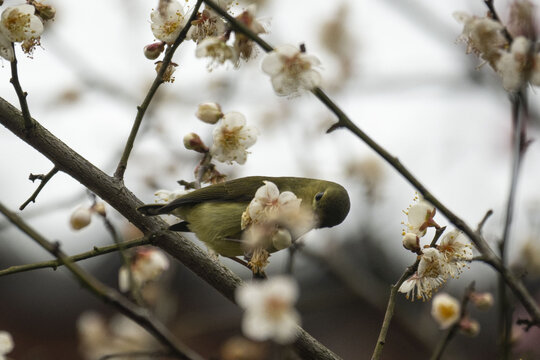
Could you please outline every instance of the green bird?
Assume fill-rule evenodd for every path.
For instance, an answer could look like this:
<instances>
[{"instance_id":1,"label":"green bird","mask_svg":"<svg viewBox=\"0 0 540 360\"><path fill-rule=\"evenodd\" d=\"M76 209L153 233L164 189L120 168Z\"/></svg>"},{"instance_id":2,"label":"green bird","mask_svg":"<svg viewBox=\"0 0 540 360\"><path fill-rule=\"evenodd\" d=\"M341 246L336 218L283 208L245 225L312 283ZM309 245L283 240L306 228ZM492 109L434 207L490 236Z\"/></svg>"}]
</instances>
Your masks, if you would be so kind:
<instances>
[{"instance_id":1,"label":"green bird","mask_svg":"<svg viewBox=\"0 0 540 360\"><path fill-rule=\"evenodd\" d=\"M346 217L350 208L350 202L348 194L344 187L334 182L315 179L292 177L274 177L252 176L233 180L208 186L191 192L178 198L167 204L148 204L137 209L145 215L171 214L185 220L170 227L171 231L192 232L211 249L223 256L230 257L245 255L245 248L242 244L242 234L241 221L242 215L260 187L264 185L263 181L269 181L275 184L280 192L291 191L302 201L301 206L312 211L315 219L314 228L332 227L341 223ZM278 250L269 244L268 252L274 252ZM294 232L290 231L293 236L293 241L296 240Z\"/></svg>"}]
</instances>

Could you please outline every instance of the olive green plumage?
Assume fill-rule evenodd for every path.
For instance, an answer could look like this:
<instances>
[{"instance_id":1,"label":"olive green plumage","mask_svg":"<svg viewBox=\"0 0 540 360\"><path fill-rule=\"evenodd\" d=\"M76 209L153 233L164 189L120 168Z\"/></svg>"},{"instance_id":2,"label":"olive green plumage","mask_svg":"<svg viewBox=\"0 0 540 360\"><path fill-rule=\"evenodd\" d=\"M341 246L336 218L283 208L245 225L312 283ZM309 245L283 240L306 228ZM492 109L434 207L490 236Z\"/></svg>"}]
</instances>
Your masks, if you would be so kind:
<instances>
[{"instance_id":1,"label":"olive green plumage","mask_svg":"<svg viewBox=\"0 0 540 360\"><path fill-rule=\"evenodd\" d=\"M289 191L293 192L297 197L302 199L302 206L310 207L315 215L316 221L315 228L330 227L337 225L344 220L350 210L350 201L347 191L339 184L328 181L314 179L290 177L268 177L257 176L241 178L201 188L182 196L167 204L154 204L141 206L138 210L145 215L174 214L185 221L171 226L171 230L180 231L192 231L213 250L224 256L236 256L245 254L241 244L242 235L241 224L241 216L253 198L258 188L264 185L263 180L271 181L277 186L280 192ZM271 248L267 251L272 252L276 250Z\"/></svg>"}]
</instances>

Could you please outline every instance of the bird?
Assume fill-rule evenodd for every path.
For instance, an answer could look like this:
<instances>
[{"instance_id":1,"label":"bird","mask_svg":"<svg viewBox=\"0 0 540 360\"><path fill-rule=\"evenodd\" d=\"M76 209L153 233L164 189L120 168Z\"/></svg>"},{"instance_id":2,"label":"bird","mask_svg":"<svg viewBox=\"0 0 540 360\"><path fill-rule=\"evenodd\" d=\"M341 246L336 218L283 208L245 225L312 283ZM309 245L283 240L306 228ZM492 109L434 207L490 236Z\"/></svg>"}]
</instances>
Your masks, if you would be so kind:
<instances>
[{"instance_id":1,"label":"bird","mask_svg":"<svg viewBox=\"0 0 540 360\"><path fill-rule=\"evenodd\" d=\"M272 182L277 186L280 192L291 191L301 200L301 206L311 211L313 215L314 221L311 228L319 228L332 227L343 222L350 209L350 201L348 193L344 187L334 182L316 179L296 177L281 177L249 176L211 185L198 189L181 196L166 204L149 204L139 207L138 211L147 216L170 214L180 217L183 221L173 225L169 229L174 231L185 232L193 232L208 248L225 257L234 257L247 254L243 242L242 215L254 197L257 190L267 182ZM279 250L270 245L266 250L270 253ZM297 234L291 231L294 242Z\"/></svg>"}]
</instances>

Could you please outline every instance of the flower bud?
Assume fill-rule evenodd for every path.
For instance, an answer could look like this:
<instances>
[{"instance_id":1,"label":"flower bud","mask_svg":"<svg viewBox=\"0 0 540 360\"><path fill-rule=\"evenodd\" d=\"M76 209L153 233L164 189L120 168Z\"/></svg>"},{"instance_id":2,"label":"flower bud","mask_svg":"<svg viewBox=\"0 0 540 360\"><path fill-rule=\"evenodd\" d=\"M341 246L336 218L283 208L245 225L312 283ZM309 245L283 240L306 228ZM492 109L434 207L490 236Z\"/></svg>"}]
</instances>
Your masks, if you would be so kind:
<instances>
[{"instance_id":1,"label":"flower bud","mask_svg":"<svg viewBox=\"0 0 540 360\"><path fill-rule=\"evenodd\" d=\"M466 317L461 320L459 324L460 332L465 335L472 337L473 337L477 336L480 330L480 324L476 320Z\"/></svg>"},{"instance_id":2,"label":"flower bud","mask_svg":"<svg viewBox=\"0 0 540 360\"><path fill-rule=\"evenodd\" d=\"M402 243L404 248L413 252L416 253L420 251L419 240L419 238L415 235L417 234L410 233L406 233L403 237Z\"/></svg>"},{"instance_id":3,"label":"flower bud","mask_svg":"<svg viewBox=\"0 0 540 360\"><path fill-rule=\"evenodd\" d=\"M106 215L106 212L105 203L103 202L96 202L92 208L93 211L103 217L107 216Z\"/></svg>"},{"instance_id":4,"label":"flower bud","mask_svg":"<svg viewBox=\"0 0 540 360\"><path fill-rule=\"evenodd\" d=\"M470 294L470 301L480 310L486 310L492 307L494 302L493 296L492 294L487 292L481 293L475 293L477 292Z\"/></svg>"},{"instance_id":5,"label":"flower bud","mask_svg":"<svg viewBox=\"0 0 540 360\"><path fill-rule=\"evenodd\" d=\"M197 118L206 123L213 124L217 123L224 115L221 110L220 104L215 103L203 103L199 105L196 114Z\"/></svg>"},{"instance_id":6,"label":"flower bud","mask_svg":"<svg viewBox=\"0 0 540 360\"><path fill-rule=\"evenodd\" d=\"M56 13L56 9L50 5L47 5L33 0L32 4L35 8L35 14L40 17L43 21L47 21L52 20L55 18Z\"/></svg>"},{"instance_id":7,"label":"flower bud","mask_svg":"<svg viewBox=\"0 0 540 360\"><path fill-rule=\"evenodd\" d=\"M185 135L183 139L184 144L185 148L189 150L193 150L200 153L205 153L209 151L208 147L207 147L196 133L190 133L186 135Z\"/></svg>"},{"instance_id":8,"label":"flower bud","mask_svg":"<svg viewBox=\"0 0 540 360\"><path fill-rule=\"evenodd\" d=\"M78 207L72 214L70 218L70 224L73 230L79 230L89 225L91 221L91 210L85 207Z\"/></svg>"},{"instance_id":9,"label":"flower bud","mask_svg":"<svg viewBox=\"0 0 540 360\"><path fill-rule=\"evenodd\" d=\"M157 42L145 46L144 49L144 54L147 59L154 60L164 51L164 47L165 43L163 42Z\"/></svg>"},{"instance_id":10,"label":"flower bud","mask_svg":"<svg viewBox=\"0 0 540 360\"><path fill-rule=\"evenodd\" d=\"M285 229L278 229L272 236L271 240L273 245L275 249L280 250L290 247L292 243L292 239L291 235L289 231Z\"/></svg>"}]
</instances>

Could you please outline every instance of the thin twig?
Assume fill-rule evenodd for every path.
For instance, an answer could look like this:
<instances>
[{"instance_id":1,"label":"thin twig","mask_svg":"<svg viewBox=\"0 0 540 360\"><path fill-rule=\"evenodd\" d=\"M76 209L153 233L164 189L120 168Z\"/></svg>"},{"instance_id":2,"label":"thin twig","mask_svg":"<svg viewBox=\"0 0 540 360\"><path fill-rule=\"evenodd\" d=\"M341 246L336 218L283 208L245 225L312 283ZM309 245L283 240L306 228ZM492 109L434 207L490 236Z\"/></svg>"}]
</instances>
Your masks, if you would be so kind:
<instances>
[{"instance_id":1,"label":"thin twig","mask_svg":"<svg viewBox=\"0 0 540 360\"><path fill-rule=\"evenodd\" d=\"M493 0L484 0L485 5L488 7L489 12L492 19L502 24L502 23L495 9ZM503 27L503 34L508 42L512 43L513 39L511 35L508 31L506 27Z\"/></svg>"},{"instance_id":2,"label":"thin twig","mask_svg":"<svg viewBox=\"0 0 540 360\"><path fill-rule=\"evenodd\" d=\"M527 113L526 104L523 92L519 90L518 94L511 94L513 133L513 140L512 163L511 180L507 198L505 222L502 237L499 246L501 262L503 265L507 265L507 251L515 201L515 197L519 175L519 171L523 155L526 148L522 146L526 140L523 136L524 118ZM510 345L512 315L511 302L507 293L505 283L501 276L499 276L499 324L500 346L500 353L501 359L509 359L510 355L511 343Z\"/></svg>"},{"instance_id":3,"label":"thin twig","mask_svg":"<svg viewBox=\"0 0 540 360\"><path fill-rule=\"evenodd\" d=\"M141 105L137 107L137 113L132 128L116 170L114 176L118 180L123 180L130 154L133 148L134 143L145 113L160 85L164 82L163 77L167 69L178 46L184 41L191 26L192 21L196 19L198 11L202 3L202 0L197 0L197 2L188 21L173 44L174 45L169 46L165 53L162 64L146 96Z\"/></svg>"},{"instance_id":4,"label":"thin twig","mask_svg":"<svg viewBox=\"0 0 540 360\"><path fill-rule=\"evenodd\" d=\"M14 58L11 62L11 77L10 81L14 88L19 101L24 122L26 130L29 131L34 125L34 121L31 116L26 98L28 94L22 90L18 76L17 59L16 59L14 43L12 43L13 53Z\"/></svg>"},{"instance_id":5,"label":"thin twig","mask_svg":"<svg viewBox=\"0 0 540 360\"><path fill-rule=\"evenodd\" d=\"M487 211L483 218L479 223L476 231L480 236L482 235L482 231L485 224L489 218L493 213L493 209L492 211L491 209Z\"/></svg>"},{"instance_id":6,"label":"thin twig","mask_svg":"<svg viewBox=\"0 0 540 360\"><path fill-rule=\"evenodd\" d=\"M117 353L105 355L99 358L99 360L105 360L121 358L131 359L140 357L145 359L150 358L154 358L159 359L176 357L172 354L167 352L157 351L151 351L145 352L141 351L139 352L131 352Z\"/></svg>"},{"instance_id":7,"label":"thin twig","mask_svg":"<svg viewBox=\"0 0 540 360\"><path fill-rule=\"evenodd\" d=\"M40 184L33 194L31 195L29 199L24 202L19 208L20 211L24 210L27 205L31 202L35 203L35 201L38 195L47 183L59 170L55 165L52 170L44 176L39 178L40 182ZM33 182L32 178L32 174L30 178Z\"/></svg>"},{"instance_id":8,"label":"thin twig","mask_svg":"<svg viewBox=\"0 0 540 360\"><path fill-rule=\"evenodd\" d=\"M459 329L461 320L467 315L466 307L470 299L470 295L474 292L475 285L474 280L466 289L461 302L461 308L460 315L458 319L450 328L445 335L437 345L430 359L431 360L439 360L441 357L446 347L453 338Z\"/></svg>"},{"instance_id":9,"label":"thin twig","mask_svg":"<svg viewBox=\"0 0 540 360\"><path fill-rule=\"evenodd\" d=\"M51 261L46 261L29 264L12 266L0 271L0 277L2 276L44 268L51 268L55 270L59 267L65 264L59 260L49 260ZM76 262L114 252L119 250L119 246L117 244L103 247L95 247L92 250L69 257L69 262ZM140 238L122 243L124 248L129 248L151 244L152 238L156 236L154 233Z\"/></svg>"},{"instance_id":10,"label":"thin twig","mask_svg":"<svg viewBox=\"0 0 540 360\"><path fill-rule=\"evenodd\" d=\"M94 277L80 268L77 264L71 262L69 257L61 250L59 243L52 243L43 237L27 224L24 220L0 203L0 212L6 216L16 227L35 241L64 264L81 284L105 302L114 305L120 311L142 326L148 331L174 354L181 359L202 359L200 356L184 345L178 342L172 335L165 326L156 320L146 309L139 307L132 303L115 290L106 286Z\"/></svg>"},{"instance_id":11,"label":"thin twig","mask_svg":"<svg viewBox=\"0 0 540 360\"><path fill-rule=\"evenodd\" d=\"M397 294L400 287L403 283L406 280L415 272L418 266L420 260L417 260L412 266L408 267L398 280L396 284L391 287L390 294L384 318L377 341L374 351L372 355L371 360L377 360L381 358L382 352L384 346L386 341L386 337L394 311L396 299Z\"/></svg>"}]
</instances>

